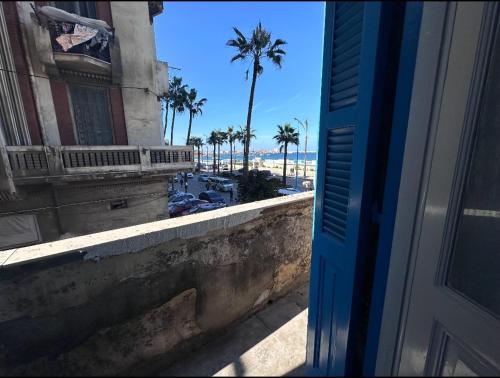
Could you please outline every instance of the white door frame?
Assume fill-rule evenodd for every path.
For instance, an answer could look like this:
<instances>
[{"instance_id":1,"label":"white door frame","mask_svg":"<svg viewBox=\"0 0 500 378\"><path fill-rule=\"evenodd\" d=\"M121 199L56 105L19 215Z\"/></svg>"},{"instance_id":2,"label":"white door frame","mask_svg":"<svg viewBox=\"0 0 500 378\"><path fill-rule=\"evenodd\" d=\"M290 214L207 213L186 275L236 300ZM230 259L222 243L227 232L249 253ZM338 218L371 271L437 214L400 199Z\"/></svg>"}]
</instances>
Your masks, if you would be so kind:
<instances>
[{"instance_id":1,"label":"white door frame","mask_svg":"<svg viewBox=\"0 0 500 378\"><path fill-rule=\"evenodd\" d=\"M443 94L457 8L457 3L431 2L424 3L417 55L406 141L396 215L385 299L375 372L376 375L397 375L403 341L416 256L416 236L420 234L420 227L423 215L433 149ZM472 4L464 3L464 8Z\"/></svg>"}]
</instances>

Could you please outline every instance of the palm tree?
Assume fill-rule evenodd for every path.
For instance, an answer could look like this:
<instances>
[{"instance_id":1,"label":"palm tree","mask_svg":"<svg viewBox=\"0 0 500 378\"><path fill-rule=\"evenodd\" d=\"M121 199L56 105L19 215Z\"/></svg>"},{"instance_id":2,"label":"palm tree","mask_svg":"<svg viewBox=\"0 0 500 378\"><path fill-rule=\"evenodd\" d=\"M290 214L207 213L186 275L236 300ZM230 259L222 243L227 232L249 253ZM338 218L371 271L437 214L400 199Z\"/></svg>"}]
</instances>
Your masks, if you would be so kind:
<instances>
[{"instance_id":1,"label":"palm tree","mask_svg":"<svg viewBox=\"0 0 500 378\"><path fill-rule=\"evenodd\" d=\"M299 133L295 131L295 130L289 123L285 123L283 126L277 125L278 129L278 133L273 137L277 142L280 147L280 152L284 151L283 177L283 186L286 186L286 169L288 148L288 144L298 145L299 141Z\"/></svg>"},{"instance_id":2,"label":"palm tree","mask_svg":"<svg viewBox=\"0 0 500 378\"><path fill-rule=\"evenodd\" d=\"M255 129L251 129L250 134L250 140L252 139L256 139ZM243 145L245 145L247 135L246 131L245 131L242 136L242 140L241 140Z\"/></svg>"},{"instance_id":3,"label":"palm tree","mask_svg":"<svg viewBox=\"0 0 500 378\"><path fill-rule=\"evenodd\" d=\"M185 105L187 96L187 90L186 92L187 85L182 85L182 78L176 77L174 76L170 84L170 91L169 95L170 99L170 106L173 110L172 120L171 127L171 132L170 145L173 145L173 136L175 119L176 113L183 113L185 109Z\"/></svg>"},{"instance_id":4,"label":"palm tree","mask_svg":"<svg viewBox=\"0 0 500 378\"><path fill-rule=\"evenodd\" d=\"M230 147L230 173L232 176L233 166L233 144L235 141L235 134L233 126L229 126L226 133L228 138L228 140Z\"/></svg>"},{"instance_id":5,"label":"palm tree","mask_svg":"<svg viewBox=\"0 0 500 378\"><path fill-rule=\"evenodd\" d=\"M272 63L281 68L283 57L286 53L282 48L286 43L283 39L277 39L273 42L271 38L271 33L265 30L260 22L253 31L251 36L248 40L235 26L233 29L237 35L237 39L231 39L227 41L226 45L237 48L238 54L232 57L231 62L238 60L244 60L250 57L253 63L252 77L246 126L246 135L244 149L244 158L243 165L244 175L248 175L248 160L251 129L251 121L255 89L257 76L262 74L264 69L261 63L266 58L272 61ZM248 80L248 69L245 76Z\"/></svg>"},{"instance_id":6,"label":"palm tree","mask_svg":"<svg viewBox=\"0 0 500 378\"><path fill-rule=\"evenodd\" d=\"M203 139L199 137L191 137L189 140L189 145L192 145L196 147L197 148L198 158L198 170L199 170L201 166L200 157L200 149L204 146Z\"/></svg>"},{"instance_id":7,"label":"palm tree","mask_svg":"<svg viewBox=\"0 0 500 378\"><path fill-rule=\"evenodd\" d=\"M202 115L202 108L208 99L204 98L197 101L196 99L197 95L197 90L193 88L188 92L186 97L185 106L189 112L189 123L187 137L186 141L187 145L190 138L193 118L199 114Z\"/></svg>"},{"instance_id":8,"label":"palm tree","mask_svg":"<svg viewBox=\"0 0 500 378\"><path fill-rule=\"evenodd\" d=\"M252 139L256 139L255 129L251 129L250 134L250 140ZM241 141L243 145L244 147L246 143L246 131L244 131L242 137ZM250 143L250 141L248 144L249 147ZM249 156L249 153L248 154Z\"/></svg>"},{"instance_id":9,"label":"palm tree","mask_svg":"<svg viewBox=\"0 0 500 378\"><path fill-rule=\"evenodd\" d=\"M170 105L170 95L168 94L166 94L162 96L161 99L165 107L164 129L164 141L165 145L168 145L169 144L166 138L167 138L168 118L168 112Z\"/></svg>"},{"instance_id":10,"label":"palm tree","mask_svg":"<svg viewBox=\"0 0 500 378\"><path fill-rule=\"evenodd\" d=\"M213 169L213 173L215 176L215 172L216 152L216 147L218 143L218 135L216 131L215 130L211 132L209 137L207 140L207 144L212 145L213 145L213 163L212 165Z\"/></svg>"},{"instance_id":11,"label":"palm tree","mask_svg":"<svg viewBox=\"0 0 500 378\"><path fill-rule=\"evenodd\" d=\"M234 136L234 140L239 142L242 143L243 143L244 136L245 132L244 128L241 126L239 126L239 129L235 132ZM234 143L234 150L236 150L236 143ZM235 151L234 152L235 154Z\"/></svg>"},{"instance_id":12,"label":"palm tree","mask_svg":"<svg viewBox=\"0 0 500 378\"><path fill-rule=\"evenodd\" d=\"M228 137L226 132L224 132L220 130L216 130L216 137L218 148L218 158L217 169L217 173L220 174L220 147L226 142Z\"/></svg>"},{"instance_id":13,"label":"palm tree","mask_svg":"<svg viewBox=\"0 0 500 378\"><path fill-rule=\"evenodd\" d=\"M299 119L295 117L294 119L304 128L305 132L305 138L304 157L304 169L303 176L304 174L304 179L306 178L307 166L307 153L308 127L308 121L307 119L303 122L299 120Z\"/></svg>"}]
</instances>

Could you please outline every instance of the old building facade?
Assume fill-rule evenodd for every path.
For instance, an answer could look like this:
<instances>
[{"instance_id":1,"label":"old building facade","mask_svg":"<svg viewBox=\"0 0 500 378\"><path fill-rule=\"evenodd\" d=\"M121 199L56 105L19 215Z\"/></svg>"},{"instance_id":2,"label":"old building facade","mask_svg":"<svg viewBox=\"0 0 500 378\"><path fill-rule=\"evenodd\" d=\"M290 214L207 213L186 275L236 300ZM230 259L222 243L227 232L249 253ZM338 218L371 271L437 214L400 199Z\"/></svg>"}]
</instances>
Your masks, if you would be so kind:
<instances>
[{"instance_id":1,"label":"old building facade","mask_svg":"<svg viewBox=\"0 0 500 378\"><path fill-rule=\"evenodd\" d=\"M193 160L192 148L180 146L163 146L160 96L168 92L168 64L156 60L153 18L164 10L161 2L4 2L0 3L0 249L54 240L71 235L79 235L161 219L168 216L166 210L168 176L176 172L192 168Z\"/></svg>"}]
</instances>

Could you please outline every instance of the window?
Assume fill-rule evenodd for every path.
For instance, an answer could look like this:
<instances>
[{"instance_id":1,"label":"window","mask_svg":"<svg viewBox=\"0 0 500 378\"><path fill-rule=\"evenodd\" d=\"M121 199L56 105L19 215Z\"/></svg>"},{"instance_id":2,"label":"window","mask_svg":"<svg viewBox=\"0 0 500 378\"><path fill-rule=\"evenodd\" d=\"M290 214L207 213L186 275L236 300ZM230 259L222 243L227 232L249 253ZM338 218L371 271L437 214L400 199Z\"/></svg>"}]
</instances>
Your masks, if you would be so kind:
<instances>
[{"instance_id":1,"label":"window","mask_svg":"<svg viewBox=\"0 0 500 378\"><path fill-rule=\"evenodd\" d=\"M76 14L85 17L95 19L97 18L96 9L96 2L92 1L55 1L55 7L63 10L67 12Z\"/></svg>"},{"instance_id":2,"label":"window","mask_svg":"<svg viewBox=\"0 0 500 378\"><path fill-rule=\"evenodd\" d=\"M81 145L110 145L114 144L112 131L110 110L108 89L103 87L95 87L75 85L69 85L72 105L74 122L76 130L77 143Z\"/></svg>"},{"instance_id":3,"label":"window","mask_svg":"<svg viewBox=\"0 0 500 378\"><path fill-rule=\"evenodd\" d=\"M36 216L32 214L21 215L17 214L18 215L5 216L0 217L0 250L25 246L42 242L41 236L39 230Z\"/></svg>"}]
</instances>

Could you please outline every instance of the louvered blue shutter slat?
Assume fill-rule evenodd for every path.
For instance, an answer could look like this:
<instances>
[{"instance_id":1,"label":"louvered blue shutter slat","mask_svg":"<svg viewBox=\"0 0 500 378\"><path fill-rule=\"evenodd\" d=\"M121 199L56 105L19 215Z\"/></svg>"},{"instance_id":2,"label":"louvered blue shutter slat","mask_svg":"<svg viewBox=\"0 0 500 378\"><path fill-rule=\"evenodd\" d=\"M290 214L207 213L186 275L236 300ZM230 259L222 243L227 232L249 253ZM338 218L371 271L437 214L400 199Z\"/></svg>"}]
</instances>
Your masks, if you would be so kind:
<instances>
[{"instance_id":1,"label":"louvered blue shutter slat","mask_svg":"<svg viewBox=\"0 0 500 378\"><path fill-rule=\"evenodd\" d=\"M310 299L306 365L309 374L339 376L351 373L347 362L354 336L351 328L354 317L355 279L361 240L365 232L364 216L369 196L365 195L365 169L370 159L371 129L377 125L373 121L378 113L377 102L373 100L377 94L376 79L386 74L379 63L381 55L379 49L387 49L389 36L381 32L385 21L381 21L385 7L381 2L326 2L326 12L323 60L317 184L315 203L313 249L311 266Z\"/></svg>"},{"instance_id":2,"label":"louvered blue shutter slat","mask_svg":"<svg viewBox=\"0 0 500 378\"><path fill-rule=\"evenodd\" d=\"M363 15L363 11L364 7L362 3L350 2L338 2L334 4L335 10L333 34L333 47L331 65L331 71L329 103L329 110L332 111L345 107L355 105L357 101L358 91L359 69L359 63L361 48L361 39Z\"/></svg>"}]
</instances>

